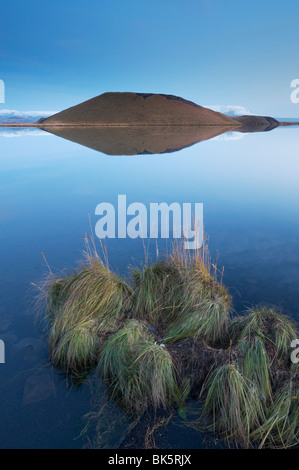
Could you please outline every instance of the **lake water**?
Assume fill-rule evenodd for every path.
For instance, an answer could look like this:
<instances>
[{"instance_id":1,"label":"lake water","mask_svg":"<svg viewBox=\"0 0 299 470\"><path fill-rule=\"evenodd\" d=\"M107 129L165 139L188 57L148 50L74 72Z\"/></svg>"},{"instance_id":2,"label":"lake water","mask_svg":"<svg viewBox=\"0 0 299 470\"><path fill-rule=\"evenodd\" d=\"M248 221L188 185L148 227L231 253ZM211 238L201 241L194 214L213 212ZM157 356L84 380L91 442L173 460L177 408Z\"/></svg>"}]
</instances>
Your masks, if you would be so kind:
<instances>
[{"instance_id":1,"label":"lake water","mask_svg":"<svg viewBox=\"0 0 299 470\"><path fill-rule=\"evenodd\" d=\"M96 394L87 383L78 388L69 387L64 377L49 365L47 344L39 329L34 302L37 289L31 284L38 283L48 271L41 253L45 254L48 263L55 272L77 266L83 247L82 233L90 233L89 213L93 230L97 219L94 208L101 202L117 203L117 195L126 194L128 203L140 202L148 206L152 202L201 202L204 208L204 224L212 257L220 267L224 266L224 282L232 296L234 311L241 312L253 305L271 304L299 321L299 127L276 129L270 132L248 134L232 133L224 134L172 153L110 156L42 131L0 129L0 153L0 338L5 342L5 364L0 364L0 448L80 448L89 446L94 433L79 437L85 423L81 418L98 404ZM140 239L118 239L107 241L109 260L113 268L123 273L128 265L144 260L144 248ZM167 445L174 448L215 446L213 440L203 441L201 434L177 426L179 418L166 429ZM120 420L105 445L115 446L126 426ZM117 420L121 413L110 404L107 428L110 414ZM161 253L167 248L164 240L158 245ZM156 244L150 244L150 252L155 252Z\"/></svg>"}]
</instances>

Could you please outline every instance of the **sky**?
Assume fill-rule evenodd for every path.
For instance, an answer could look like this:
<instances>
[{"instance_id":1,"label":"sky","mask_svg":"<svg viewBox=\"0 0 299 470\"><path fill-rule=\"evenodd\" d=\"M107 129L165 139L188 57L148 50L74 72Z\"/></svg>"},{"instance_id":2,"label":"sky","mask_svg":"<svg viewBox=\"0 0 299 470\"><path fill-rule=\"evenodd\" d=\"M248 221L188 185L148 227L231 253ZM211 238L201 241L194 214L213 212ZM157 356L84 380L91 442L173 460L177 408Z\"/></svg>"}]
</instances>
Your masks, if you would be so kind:
<instances>
[{"instance_id":1,"label":"sky","mask_svg":"<svg viewBox=\"0 0 299 470\"><path fill-rule=\"evenodd\" d=\"M299 118L299 105L291 102L291 81L299 77L299 30L298 26L299 2L291 0L280 1L258 0L88 0L31 0L27 2L17 0L3 3L0 10L0 78L5 84L5 103L0 103L0 109L29 110L48 110L59 111L107 91L124 91L162 93L178 95L204 106L241 106L252 113L281 117Z\"/></svg>"}]
</instances>

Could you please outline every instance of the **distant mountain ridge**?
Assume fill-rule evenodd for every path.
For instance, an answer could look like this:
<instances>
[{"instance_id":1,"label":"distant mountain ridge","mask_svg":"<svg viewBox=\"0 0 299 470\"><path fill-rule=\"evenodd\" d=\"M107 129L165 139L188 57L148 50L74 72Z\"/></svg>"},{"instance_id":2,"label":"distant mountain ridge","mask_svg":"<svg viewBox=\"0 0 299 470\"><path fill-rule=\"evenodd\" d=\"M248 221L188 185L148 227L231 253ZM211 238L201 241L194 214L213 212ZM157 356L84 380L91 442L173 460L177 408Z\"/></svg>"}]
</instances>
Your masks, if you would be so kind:
<instances>
[{"instance_id":1,"label":"distant mountain ridge","mask_svg":"<svg viewBox=\"0 0 299 470\"><path fill-rule=\"evenodd\" d=\"M33 123L40 119L48 117L56 113L55 111L26 111L10 110L4 109L6 110L0 110L0 124L21 123Z\"/></svg>"}]
</instances>

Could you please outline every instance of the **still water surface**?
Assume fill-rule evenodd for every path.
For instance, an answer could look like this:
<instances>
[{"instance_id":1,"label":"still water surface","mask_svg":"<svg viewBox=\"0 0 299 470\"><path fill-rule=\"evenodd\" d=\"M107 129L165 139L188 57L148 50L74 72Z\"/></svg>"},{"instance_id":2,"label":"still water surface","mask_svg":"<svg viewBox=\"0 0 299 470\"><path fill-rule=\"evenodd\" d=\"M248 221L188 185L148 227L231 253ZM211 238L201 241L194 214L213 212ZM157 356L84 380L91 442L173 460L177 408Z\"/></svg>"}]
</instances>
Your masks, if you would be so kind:
<instances>
[{"instance_id":1,"label":"still water surface","mask_svg":"<svg viewBox=\"0 0 299 470\"><path fill-rule=\"evenodd\" d=\"M40 253L45 253L48 262L55 273L78 265L83 247L82 233L90 233L88 213L94 229L97 218L94 214L97 203L108 202L117 205L117 194L126 194L128 203L140 202L149 207L150 202L200 202L204 204L204 224L212 257L220 267L224 266L224 282L233 297L233 307L238 313L255 304L272 304L299 321L299 127L277 129L270 132L250 134L224 134L172 153L112 156L93 150L44 132L1 132L0 137L0 337L5 343L6 363L0 365L0 448L75 448L88 447L93 435L79 437L84 425L83 416L91 410L98 399L87 383L75 390L68 387L63 376L49 365L47 345L39 330L34 305L34 298L37 292L32 283L38 283L48 270ZM111 266L122 274L128 265L144 260L144 249L140 240L118 239L106 242ZM214 446L212 439L204 442L201 434L171 424L165 432L167 440L161 445L178 448ZM110 446L117 445L125 428L123 422L111 432L105 445ZM117 419L120 412L110 404L110 415ZM165 241L161 241L159 248L160 252L166 249ZM150 244L150 251L155 252L156 244ZM180 424L178 417L174 423Z\"/></svg>"}]
</instances>

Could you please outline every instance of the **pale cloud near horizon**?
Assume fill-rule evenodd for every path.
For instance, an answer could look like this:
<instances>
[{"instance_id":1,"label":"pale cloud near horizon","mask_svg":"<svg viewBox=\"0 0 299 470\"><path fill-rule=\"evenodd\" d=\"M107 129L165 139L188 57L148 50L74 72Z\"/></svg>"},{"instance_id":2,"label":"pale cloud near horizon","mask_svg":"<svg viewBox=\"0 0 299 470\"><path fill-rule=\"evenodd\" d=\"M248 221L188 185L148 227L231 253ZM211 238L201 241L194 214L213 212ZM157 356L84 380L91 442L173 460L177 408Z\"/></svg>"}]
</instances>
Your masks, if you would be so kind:
<instances>
[{"instance_id":1,"label":"pale cloud near horizon","mask_svg":"<svg viewBox=\"0 0 299 470\"><path fill-rule=\"evenodd\" d=\"M254 114L243 106L237 105L212 105L207 107L215 111L223 113L223 114L232 113L236 115L252 115Z\"/></svg>"},{"instance_id":2,"label":"pale cloud near horizon","mask_svg":"<svg viewBox=\"0 0 299 470\"><path fill-rule=\"evenodd\" d=\"M56 111L22 111L5 109L1 109L0 112L0 116L8 116L8 115L12 117L17 116L21 117L36 116L49 116L54 114L58 112Z\"/></svg>"}]
</instances>

